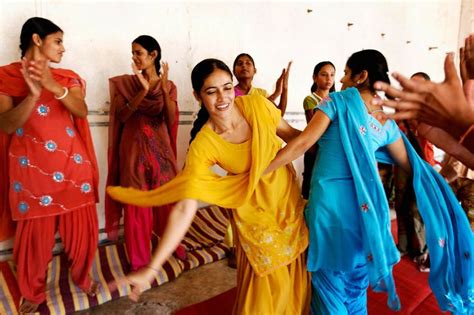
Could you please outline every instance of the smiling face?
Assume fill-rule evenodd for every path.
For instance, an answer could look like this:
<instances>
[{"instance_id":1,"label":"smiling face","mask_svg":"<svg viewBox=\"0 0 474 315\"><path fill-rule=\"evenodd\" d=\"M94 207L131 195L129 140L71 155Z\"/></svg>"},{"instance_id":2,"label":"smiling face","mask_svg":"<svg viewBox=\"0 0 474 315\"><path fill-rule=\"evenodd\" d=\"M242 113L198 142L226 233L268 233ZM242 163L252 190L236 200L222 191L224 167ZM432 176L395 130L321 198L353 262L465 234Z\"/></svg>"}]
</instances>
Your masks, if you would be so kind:
<instances>
[{"instance_id":1,"label":"smiling face","mask_svg":"<svg viewBox=\"0 0 474 315\"><path fill-rule=\"evenodd\" d=\"M330 90L331 88L334 84L335 70L333 66L329 64L325 64L321 69L316 76L313 77L314 82L315 82L320 90Z\"/></svg>"},{"instance_id":2,"label":"smiling face","mask_svg":"<svg viewBox=\"0 0 474 315\"><path fill-rule=\"evenodd\" d=\"M234 70L234 74L235 76L239 81L243 79L252 79L256 73L256 69L252 61L248 56L244 55L240 57L239 57L235 64Z\"/></svg>"},{"instance_id":3,"label":"smiling face","mask_svg":"<svg viewBox=\"0 0 474 315\"><path fill-rule=\"evenodd\" d=\"M224 116L228 114L233 107L234 100L235 96L233 86L232 78L227 72L220 69L215 69L204 81L204 83L198 95L195 94L196 98L205 106L211 117L216 116Z\"/></svg>"},{"instance_id":4,"label":"smiling face","mask_svg":"<svg viewBox=\"0 0 474 315\"><path fill-rule=\"evenodd\" d=\"M40 53L46 58L52 62L57 63L61 61L63 54L65 50L63 43L63 32L57 32L46 36L44 39L40 40L39 49Z\"/></svg>"},{"instance_id":5,"label":"smiling face","mask_svg":"<svg viewBox=\"0 0 474 315\"><path fill-rule=\"evenodd\" d=\"M138 70L144 70L150 67L154 67L155 66L154 62L157 55L157 51L153 51L150 53L142 46L141 45L136 43L132 43L132 59Z\"/></svg>"}]
</instances>

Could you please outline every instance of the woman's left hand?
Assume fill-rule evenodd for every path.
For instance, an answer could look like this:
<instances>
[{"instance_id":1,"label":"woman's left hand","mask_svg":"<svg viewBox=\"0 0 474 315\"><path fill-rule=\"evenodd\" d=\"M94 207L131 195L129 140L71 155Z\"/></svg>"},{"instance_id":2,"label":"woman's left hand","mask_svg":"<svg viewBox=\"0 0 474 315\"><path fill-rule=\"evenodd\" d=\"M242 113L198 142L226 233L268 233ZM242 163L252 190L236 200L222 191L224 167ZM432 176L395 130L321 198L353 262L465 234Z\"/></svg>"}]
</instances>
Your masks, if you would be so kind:
<instances>
[{"instance_id":1,"label":"woman's left hand","mask_svg":"<svg viewBox=\"0 0 474 315\"><path fill-rule=\"evenodd\" d=\"M161 69L162 67L161 76L161 87L163 92L167 94L169 94L168 77L169 70L169 66L167 62L161 62Z\"/></svg>"},{"instance_id":2,"label":"woman's left hand","mask_svg":"<svg viewBox=\"0 0 474 315\"><path fill-rule=\"evenodd\" d=\"M51 92L53 92L55 88L58 84L53 78L49 67L49 63L47 59L43 58L37 58L28 62L28 66L27 68L31 78L36 81L39 82L42 87Z\"/></svg>"},{"instance_id":3,"label":"woman's left hand","mask_svg":"<svg viewBox=\"0 0 474 315\"><path fill-rule=\"evenodd\" d=\"M128 296L133 301L137 302L141 294L150 284L155 278L156 273L154 270L147 267L144 267L134 272L132 272L125 276L119 278L112 282L108 284L109 290L112 292L117 290L121 286L126 285L130 285L132 290Z\"/></svg>"}]
</instances>

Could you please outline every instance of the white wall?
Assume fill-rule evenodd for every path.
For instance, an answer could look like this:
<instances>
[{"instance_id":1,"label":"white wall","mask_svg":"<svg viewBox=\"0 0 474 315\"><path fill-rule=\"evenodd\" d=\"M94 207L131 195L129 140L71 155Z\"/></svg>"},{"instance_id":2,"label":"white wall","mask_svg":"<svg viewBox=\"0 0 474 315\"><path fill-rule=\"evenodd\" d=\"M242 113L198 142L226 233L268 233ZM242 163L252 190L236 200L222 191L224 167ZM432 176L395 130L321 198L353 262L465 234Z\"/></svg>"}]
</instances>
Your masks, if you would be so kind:
<instances>
[{"instance_id":1,"label":"white wall","mask_svg":"<svg viewBox=\"0 0 474 315\"><path fill-rule=\"evenodd\" d=\"M353 52L366 48L376 48L386 55L391 70L396 70L409 75L417 71L426 71L435 80L443 80L442 63L446 51L456 51L462 38L473 29L473 0L393 1L358 1L264 2L202 2L104 1L97 3L89 1L30 0L26 1L0 0L0 65L19 59L18 41L21 26L30 16L42 16L52 20L65 31L66 54L60 66L73 69L86 79L88 86L86 99L91 111L90 120L101 171L101 184L104 185L106 174L107 116L102 113L108 106L108 77L130 72L130 42L140 34L149 34L158 39L163 51L163 59L170 63L170 78L177 84L179 105L182 112L179 136L179 161L181 166L187 147L192 113L198 109L192 97L190 74L192 67L203 58L216 57L231 65L235 56L241 52L248 52L254 57L258 71L253 84L271 90L278 75L290 59L294 61L290 82L289 104L287 118L294 125L301 128L305 126L301 100L309 93L313 66L319 61L330 60L336 65L338 80L342 75L345 61ZM103 228L103 203L98 205ZM2 243L0 250L10 247L9 243ZM300 170L302 162L298 161L295 166Z\"/></svg>"}]
</instances>

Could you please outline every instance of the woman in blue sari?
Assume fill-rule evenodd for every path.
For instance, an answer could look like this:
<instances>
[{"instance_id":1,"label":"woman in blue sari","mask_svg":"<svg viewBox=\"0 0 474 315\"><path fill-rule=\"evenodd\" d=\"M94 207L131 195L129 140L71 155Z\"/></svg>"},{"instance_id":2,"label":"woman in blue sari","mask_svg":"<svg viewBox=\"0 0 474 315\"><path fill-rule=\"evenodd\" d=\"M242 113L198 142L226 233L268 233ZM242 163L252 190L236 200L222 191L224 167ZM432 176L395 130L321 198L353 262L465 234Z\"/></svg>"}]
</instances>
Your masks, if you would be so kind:
<instances>
[{"instance_id":1,"label":"woman in blue sari","mask_svg":"<svg viewBox=\"0 0 474 315\"><path fill-rule=\"evenodd\" d=\"M426 225L427 243L432 254L430 284L441 309L457 313L474 311L473 259L472 261L473 237L465 216L450 188L438 174L425 162L416 153L399 130L395 122L386 118L381 106L372 105L372 100L378 97L372 85L377 81L389 82L387 64L384 56L376 50L365 50L354 53L348 60L341 83L343 91L330 94L330 98L317 108L315 115L302 134L280 151L268 168L268 172L297 158L318 141L320 148L312 175L309 201L306 210L306 219L310 234L310 241L307 266L312 275L313 294L311 308L313 314L367 314L366 290L369 284L376 291L388 292L388 306L395 311L401 308L392 275L392 268L399 260L399 253L391 235L388 203L377 170L377 161L396 163L413 176L413 183L419 208Z\"/></svg>"}]
</instances>

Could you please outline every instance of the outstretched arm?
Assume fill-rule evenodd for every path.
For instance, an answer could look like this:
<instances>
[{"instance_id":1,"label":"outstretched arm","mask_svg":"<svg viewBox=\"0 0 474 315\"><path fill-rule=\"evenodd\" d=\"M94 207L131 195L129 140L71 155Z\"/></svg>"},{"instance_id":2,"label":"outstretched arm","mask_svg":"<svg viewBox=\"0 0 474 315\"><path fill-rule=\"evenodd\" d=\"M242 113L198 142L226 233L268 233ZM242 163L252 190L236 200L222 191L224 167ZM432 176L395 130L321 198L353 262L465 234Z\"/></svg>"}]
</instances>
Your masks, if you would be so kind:
<instances>
[{"instance_id":1,"label":"outstretched arm","mask_svg":"<svg viewBox=\"0 0 474 315\"><path fill-rule=\"evenodd\" d=\"M301 131L295 128L288 124L286 120L282 118L277 128L277 135L287 143L294 139L301 134Z\"/></svg>"},{"instance_id":2,"label":"outstretched arm","mask_svg":"<svg viewBox=\"0 0 474 315\"><path fill-rule=\"evenodd\" d=\"M184 237L191 224L198 207L198 202L194 199L185 199L175 204L172 212L169 217L163 236L154 252L150 262L148 266L140 269L116 280L109 285L110 289L113 291L124 284L132 286L132 290L129 296L130 299L137 301L143 289L147 287L151 283L161 267L164 263L171 255Z\"/></svg>"},{"instance_id":3,"label":"outstretched arm","mask_svg":"<svg viewBox=\"0 0 474 315\"><path fill-rule=\"evenodd\" d=\"M307 126L300 135L288 143L283 149L279 151L277 155L267 168L263 174L268 174L281 166L287 164L300 156L316 143L329 126L331 121L325 113L321 111L317 111Z\"/></svg>"}]
</instances>

